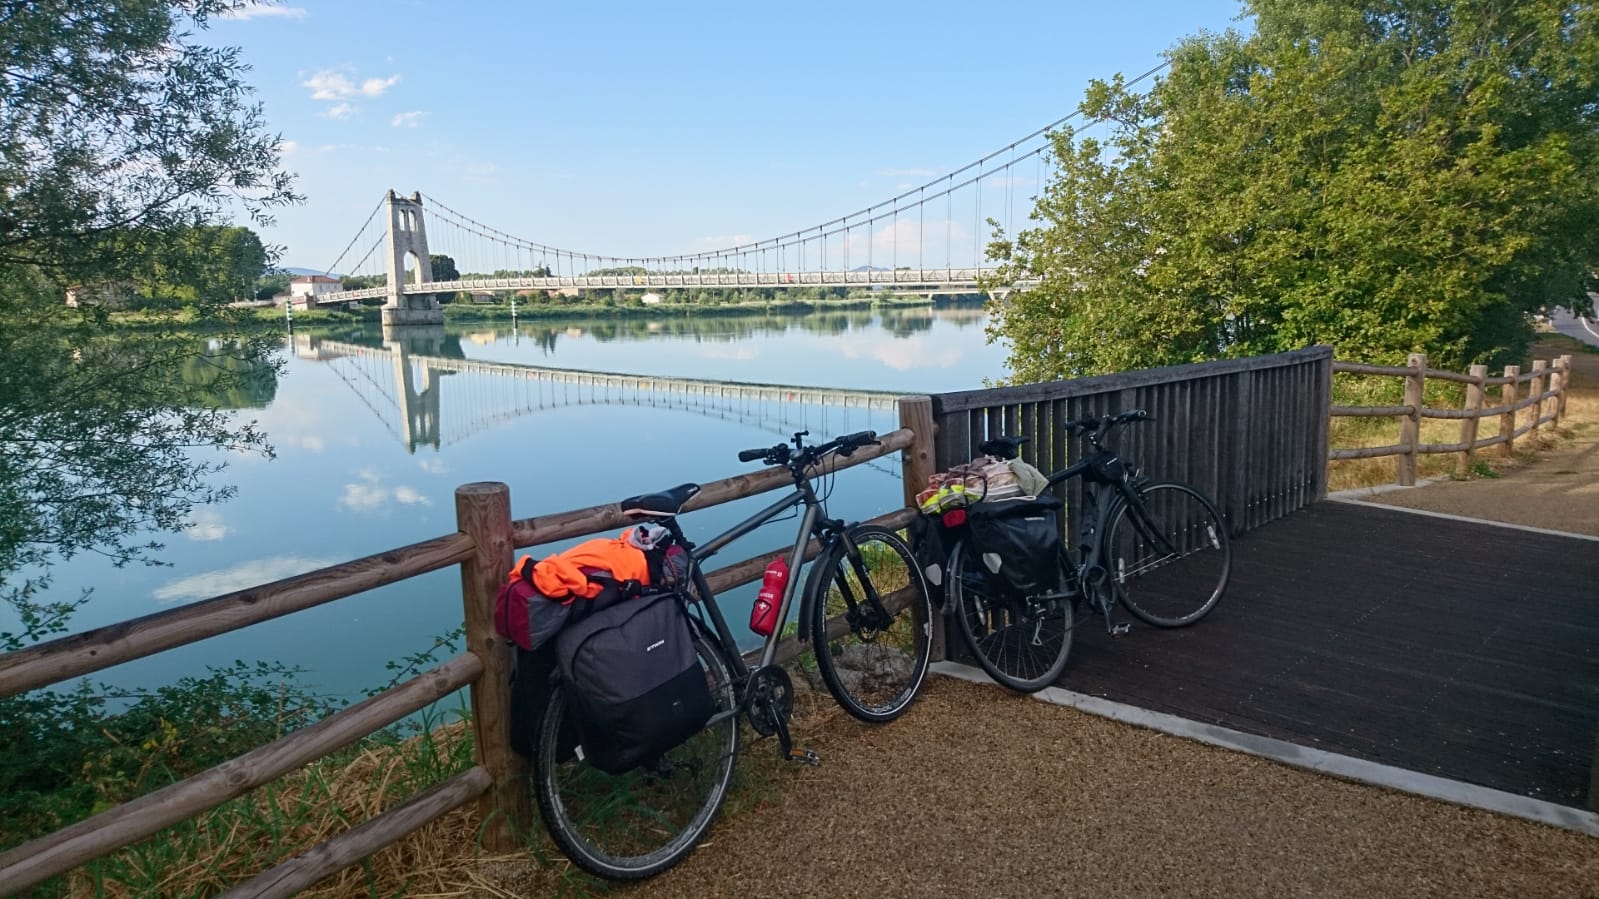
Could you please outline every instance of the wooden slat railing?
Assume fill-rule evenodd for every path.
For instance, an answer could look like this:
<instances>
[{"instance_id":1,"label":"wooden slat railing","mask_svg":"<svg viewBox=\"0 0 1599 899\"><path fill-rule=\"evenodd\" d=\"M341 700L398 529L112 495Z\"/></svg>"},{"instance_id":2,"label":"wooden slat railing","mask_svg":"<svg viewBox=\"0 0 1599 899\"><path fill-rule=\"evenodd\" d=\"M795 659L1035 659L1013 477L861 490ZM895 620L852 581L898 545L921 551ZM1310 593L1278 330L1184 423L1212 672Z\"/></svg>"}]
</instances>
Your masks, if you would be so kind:
<instances>
[{"instance_id":1,"label":"wooden slat railing","mask_svg":"<svg viewBox=\"0 0 1599 899\"><path fill-rule=\"evenodd\" d=\"M1031 436L1022 456L1046 472L1063 468L1081 453L1080 437L1069 441L1058 423L1091 415L1142 408L1154 415L1154 421L1122 429L1117 448L1154 478L1187 481L1215 500L1234 534L1255 528L1324 497L1333 350L1328 346L1286 353L996 389L941 394L932 397L937 469L970 459L984 439L1001 434ZM1080 484L1068 485L1068 510L1080 509Z\"/></svg>"},{"instance_id":2,"label":"wooden slat railing","mask_svg":"<svg viewBox=\"0 0 1599 899\"><path fill-rule=\"evenodd\" d=\"M1329 411L1332 417L1383 417L1400 418L1400 441L1390 445L1331 449L1327 457L1330 461L1397 456L1396 483L1405 486L1415 485L1419 456L1426 454L1457 453L1455 472L1459 477L1468 474L1476 451L1499 444L1507 458L1513 451L1515 440L1548 424L1558 425L1565 406L1565 396L1571 365L1571 355L1561 355L1552 367L1544 360L1534 360L1531 371L1523 375L1519 365L1506 366L1502 377L1488 377L1486 366L1473 365L1467 374L1428 368L1425 354L1411 354L1407 366L1385 366L1333 361L1333 373L1405 377L1404 406L1332 406ZM1463 408L1457 409L1430 408L1424 405L1425 383L1429 378L1466 384ZM1421 419L1461 420L1460 440L1453 443L1421 444ZM1479 421L1490 416L1499 418L1498 433L1493 437L1478 439ZM1489 386L1500 386L1500 404L1490 407L1483 406ZM1536 409L1523 424L1516 424L1520 411L1531 408ZM1525 396L1520 395L1521 384L1530 384Z\"/></svg>"}]
</instances>

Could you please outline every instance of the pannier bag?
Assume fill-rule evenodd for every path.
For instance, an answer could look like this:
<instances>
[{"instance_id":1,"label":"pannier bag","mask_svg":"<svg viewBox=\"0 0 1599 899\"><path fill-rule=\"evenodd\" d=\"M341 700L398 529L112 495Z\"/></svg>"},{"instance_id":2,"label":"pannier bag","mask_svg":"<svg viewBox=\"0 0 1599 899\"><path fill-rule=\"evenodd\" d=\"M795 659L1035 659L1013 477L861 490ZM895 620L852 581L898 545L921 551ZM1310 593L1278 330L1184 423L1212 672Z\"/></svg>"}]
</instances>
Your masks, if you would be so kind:
<instances>
[{"instance_id":1,"label":"pannier bag","mask_svg":"<svg viewBox=\"0 0 1599 899\"><path fill-rule=\"evenodd\" d=\"M983 501L966 509L969 544L982 571L1002 588L1017 595L1032 595L1055 589L1057 585L1062 545L1060 515L1064 505L1058 498L1047 494L1039 497L1023 497Z\"/></svg>"},{"instance_id":2,"label":"pannier bag","mask_svg":"<svg viewBox=\"0 0 1599 899\"><path fill-rule=\"evenodd\" d=\"M586 759L598 769L617 775L653 760L699 731L714 712L714 701L695 650L688 618L680 596L672 592L657 592L601 609L566 627L554 641L561 673L566 686L568 703Z\"/></svg>"}]
</instances>

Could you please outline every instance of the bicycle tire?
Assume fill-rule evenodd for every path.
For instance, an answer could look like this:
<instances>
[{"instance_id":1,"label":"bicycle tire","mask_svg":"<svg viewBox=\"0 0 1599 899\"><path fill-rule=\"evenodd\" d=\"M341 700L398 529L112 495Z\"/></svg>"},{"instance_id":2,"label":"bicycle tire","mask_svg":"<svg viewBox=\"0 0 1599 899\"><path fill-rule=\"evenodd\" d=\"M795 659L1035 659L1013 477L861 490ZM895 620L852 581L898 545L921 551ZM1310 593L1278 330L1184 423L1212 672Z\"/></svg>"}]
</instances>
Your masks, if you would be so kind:
<instances>
[{"instance_id":1,"label":"bicycle tire","mask_svg":"<svg viewBox=\"0 0 1599 899\"><path fill-rule=\"evenodd\" d=\"M969 541L963 537L951 549L946 589L950 597L946 607L952 609L964 641L981 668L1000 684L1018 693L1031 693L1052 685L1064 671L1069 655L1075 629L1073 602L1067 597L1058 597L1044 600L1007 596L987 579L980 565L972 568ZM1061 561L1061 589L1071 577L1066 560Z\"/></svg>"},{"instance_id":2,"label":"bicycle tire","mask_svg":"<svg viewBox=\"0 0 1599 899\"><path fill-rule=\"evenodd\" d=\"M710 684L719 716L689 740L665 754L661 763L646 765L620 775L610 775L582 761L573 730L566 722L567 705L563 686L555 685L541 720L533 763L533 788L545 826L561 850L580 868L609 880L637 880L658 874L685 858L696 847L723 804L730 785L738 746L737 700L729 667L717 646L696 626L694 643Z\"/></svg>"},{"instance_id":3,"label":"bicycle tire","mask_svg":"<svg viewBox=\"0 0 1599 899\"><path fill-rule=\"evenodd\" d=\"M1134 518L1140 512L1125 501L1120 503L1104 533L1101 556L1122 604L1135 616L1153 626L1167 628L1191 625L1210 613L1218 603L1230 578L1231 548L1225 525L1211 500L1188 485L1174 482L1156 482L1138 487L1144 523L1163 537L1167 546L1159 546Z\"/></svg>"},{"instance_id":4,"label":"bicycle tire","mask_svg":"<svg viewBox=\"0 0 1599 899\"><path fill-rule=\"evenodd\" d=\"M932 603L924 576L910 548L894 531L874 525L854 525L847 533L859 551L870 585L893 615L887 627L865 621L848 622L851 598L859 606L867 594L842 541L833 543L814 564L806 585L810 612L809 633L821 679L840 706L853 716L869 723L881 723L900 717L919 693L928 672L931 651Z\"/></svg>"}]
</instances>

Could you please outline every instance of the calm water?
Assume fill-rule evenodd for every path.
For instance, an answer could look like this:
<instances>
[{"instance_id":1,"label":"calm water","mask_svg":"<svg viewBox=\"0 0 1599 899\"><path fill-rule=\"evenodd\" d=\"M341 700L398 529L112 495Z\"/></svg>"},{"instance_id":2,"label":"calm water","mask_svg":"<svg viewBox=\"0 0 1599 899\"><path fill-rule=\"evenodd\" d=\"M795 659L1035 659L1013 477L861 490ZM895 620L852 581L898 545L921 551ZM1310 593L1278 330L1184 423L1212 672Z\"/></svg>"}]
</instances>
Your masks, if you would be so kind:
<instances>
[{"instance_id":1,"label":"calm water","mask_svg":"<svg viewBox=\"0 0 1599 899\"><path fill-rule=\"evenodd\" d=\"M236 455L219 480L238 486L234 500L200 510L188 532L167 538L166 567L117 569L90 559L58 567L54 590L63 598L91 586L95 596L74 620L74 631L112 623L455 531L453 490L462 483L489 479L509 483L516 518L589 506L689 481L708 482L755 468L737 461L738 449L770 445L805 427L818 439L865 428L887 431L897 426L896 413L744 401L713 405L645 392L598 394L559 388L505 374L427 372L427 357L723 380L919 393L970 389L1004 373L1002 348L986 344L979 310L915 310L726 318L543 321L455 328L409 343L410 414L402 412L403 380L379 333L298 331L286 344L287 368L269 405L242 413L259 421L277 450L275 460ZM236 659L273 659L304 668L308 685L347 698L388 680L383 664L425 649L462 620L459 574L451 568L93 675L92 679L120 685L153 686ZM887 511L901 502L897 460L886 460L838 476L832 513L854 520ZM707 537L771 500L758 498L685 516L690 536ZM772 525L729 549L722 558L731 562L792 540L794 521ZM727 608L736 631L741 631L749 597L733 596Z\"/></svg>"}]
</instances>

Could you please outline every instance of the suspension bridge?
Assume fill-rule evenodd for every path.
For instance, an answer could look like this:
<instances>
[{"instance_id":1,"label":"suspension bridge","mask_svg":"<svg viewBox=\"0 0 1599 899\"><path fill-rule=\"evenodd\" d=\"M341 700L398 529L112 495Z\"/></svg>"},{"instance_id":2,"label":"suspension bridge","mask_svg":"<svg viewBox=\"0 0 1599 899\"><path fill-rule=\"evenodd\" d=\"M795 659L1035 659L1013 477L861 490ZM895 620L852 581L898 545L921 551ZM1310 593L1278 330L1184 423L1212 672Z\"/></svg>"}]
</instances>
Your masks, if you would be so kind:
<instances>
[{"instance_id":1,"label":"suspension bridge","mask_svg":"<svg viewBox=\"0 0 1599 899\"><path fill-rule=\"evenodd\" d=\"M322 294L319 303L384 298L384 325L438 324L443 317L435 295L462 292L742 289L787 290L810 288L874 289L928 295L985 292L998 296L1027 282L998 284L993 280L998 267L987 251L997 229L1010 236L1038 225L1033 201L1053 175L1052 141L1056 134L1074 134L1088 123L1069 128L1074 112L951 172L878 203L817 225L770 238L704 252L631 256L577 250L519 236L484 223L419 190L405 197L390 189L327 271L373 278L380 285ZM432 256L448 256L465 276L435 280ZM1164 69L1164 63L1129 81L1133 85Z\"/></svg>"},{"instance_id":2,"label":"suspension bridge","mask_svg":"<svg viewBox=\"0 0 1599 899\"><path fill-rule=\"evenodd\" d=\"M468 359L442 355L436 334L422 340L386 340L378 347L301 335L293 337L297 357L327 365L413 454L420 446L439 450L488 431L499 424L543 410L582 405L627 405L674 409L755 426L786 437L795 431L810 429L829 434L868 429L887 431L897 427L898 393L613 373ZM447 404L452 414L447 420L443 413Z\"/></svg>"}]
</instances>

